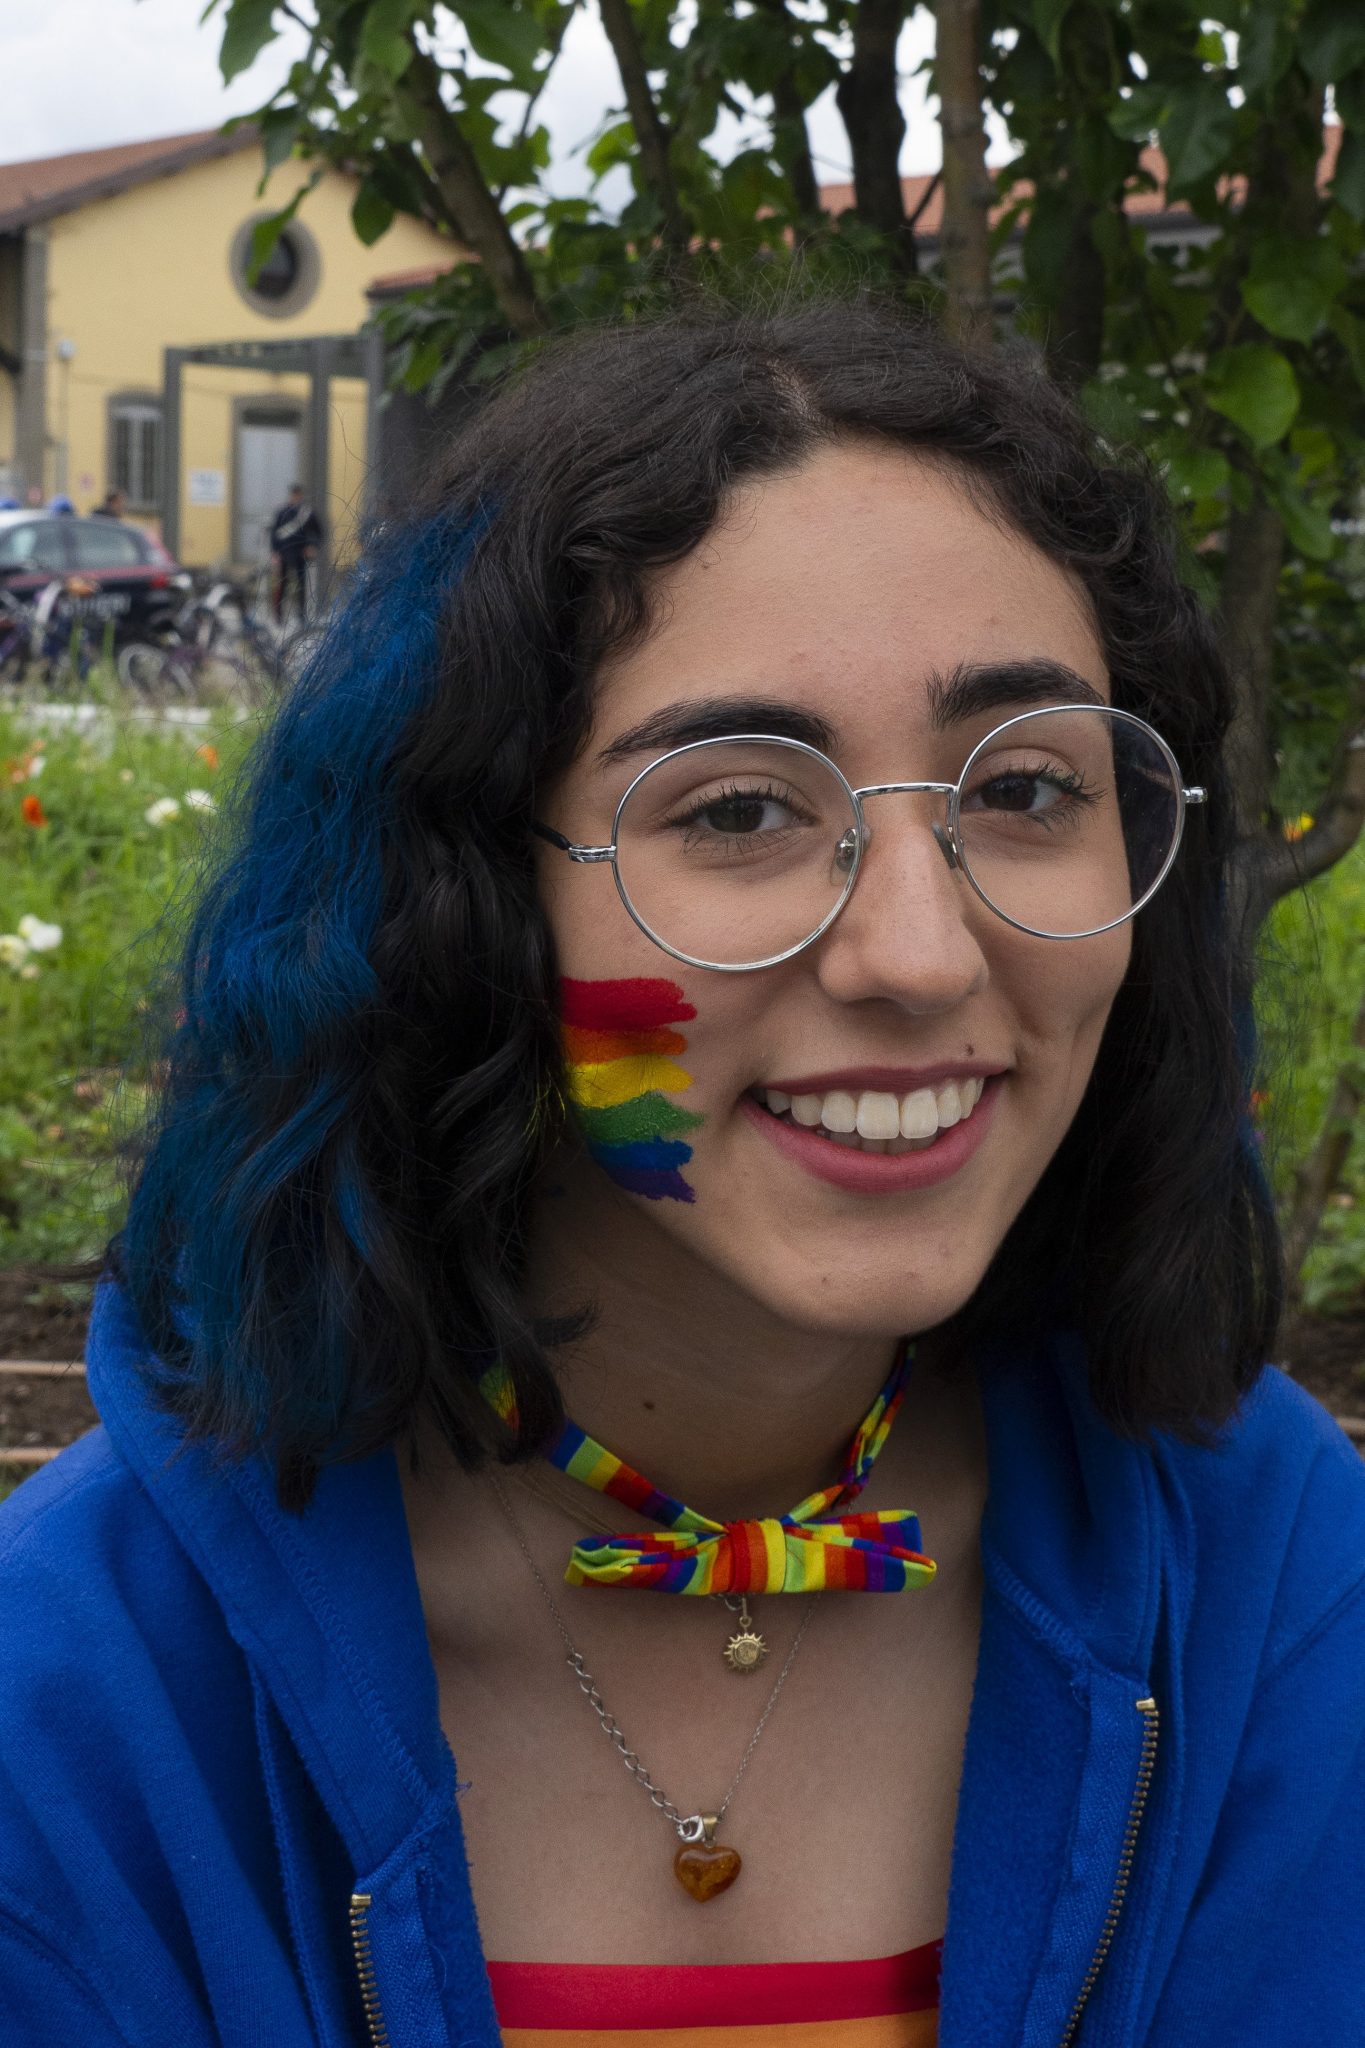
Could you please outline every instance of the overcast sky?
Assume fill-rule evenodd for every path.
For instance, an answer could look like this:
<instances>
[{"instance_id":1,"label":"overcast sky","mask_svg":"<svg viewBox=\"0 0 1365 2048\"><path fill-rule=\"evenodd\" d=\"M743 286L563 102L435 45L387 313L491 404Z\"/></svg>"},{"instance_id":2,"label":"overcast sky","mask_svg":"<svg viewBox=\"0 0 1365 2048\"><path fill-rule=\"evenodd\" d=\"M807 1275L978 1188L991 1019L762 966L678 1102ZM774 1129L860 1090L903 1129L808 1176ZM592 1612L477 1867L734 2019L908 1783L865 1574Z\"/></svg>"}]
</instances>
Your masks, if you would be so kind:
<instances>
[{"instance_id":1,"label":"overcast sky","mask_svg":"<svg viewBox=\"0 0 1365 2048\"><path fill-rule=\"evenodd\" d=\"M251 111L268 96L302 46L301 33L288 24L289 36L270 46L251 71L224 88L216 67L221 15L200 26L201 0L0 0L0 163L214 127L234 113ZM605 109L621 105L619 82L595 12L576 15L540 110L552 134L555 189L581 191L586 181L577 153L594 132ZM939 133L922 81L910 75L932 45L931 17L922 8L903 33L900 55L908 133L902 156L902 171L931 171L940 161ZM810 125L818 176L831 181L848 176L847 140L830 94L812 110Z\"/></svg>"}]
</instances>

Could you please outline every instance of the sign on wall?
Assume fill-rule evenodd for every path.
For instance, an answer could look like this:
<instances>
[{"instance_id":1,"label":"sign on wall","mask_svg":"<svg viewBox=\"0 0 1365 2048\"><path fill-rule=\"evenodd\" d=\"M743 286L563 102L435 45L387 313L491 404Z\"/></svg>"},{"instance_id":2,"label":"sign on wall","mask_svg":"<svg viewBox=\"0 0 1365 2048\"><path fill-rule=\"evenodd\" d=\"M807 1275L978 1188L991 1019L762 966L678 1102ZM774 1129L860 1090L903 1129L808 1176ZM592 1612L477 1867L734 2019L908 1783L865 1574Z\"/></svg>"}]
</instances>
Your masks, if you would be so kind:
<instances>
[{"instance_id":1,"label":"sign on wall","mask_svg":"<svg viewBox=\"0 0 1365 2048\"><path fill-rule=\"evenodd\" d=\"M225 470L210 468L190 468L187 473L187 495L189 504L199 506L223 506L226 502L226 481Z\"/></svg>"}]
</instances>

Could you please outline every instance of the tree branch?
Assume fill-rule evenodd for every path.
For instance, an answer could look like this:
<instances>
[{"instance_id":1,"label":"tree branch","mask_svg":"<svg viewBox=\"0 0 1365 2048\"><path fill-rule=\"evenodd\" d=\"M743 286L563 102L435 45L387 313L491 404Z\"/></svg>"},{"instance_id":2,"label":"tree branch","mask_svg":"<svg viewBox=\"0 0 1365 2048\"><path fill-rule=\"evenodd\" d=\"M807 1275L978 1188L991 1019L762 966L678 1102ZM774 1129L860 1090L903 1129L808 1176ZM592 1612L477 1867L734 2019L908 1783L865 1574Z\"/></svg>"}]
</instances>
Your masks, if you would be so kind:
<instances>
[{"instance_id":1,"label":"tree branch","mask_svg":"<svg viewBox=\"0 0 1365 2048\"><path fill-rule=\"evenodd\" d=\"M1263 833L1244 841L1238 855L1244 871L1241 887L1251 931L1257 928L1277 900L1325 872L1350 852L1365 830L1365 729L1363 725L1345 739L1340 747L1332 782L1318 809L1312 826L1294 840Z\"/></svg>"},{"instance_id":2,"label":"tree branch","mask_svg":"<svg viewBox=\"0 0 1365 2048\"><path fill-rule=\"evenodd\" d=\"M994 189L986 164L986 134L982 106L980 60L980 0L937 0L936 79L940 101L940 123L943 141L943 218L941 241L949 329L963 340L990 338L993 306L988 216Z\"/></svg>"},{"instance_id":3,"label":"tree branch","mask_svg":"<svg viewBox=\"0 0 1365 2048\"><path fill-rule=\"evenodd\" d=\"M906 0L860 0L853 17L853 50L851 60L836 86L836 101L850 141L857 217L886 238L896 270L912 276L918 268L914 236L905 218L898 159L906 127L899 103L895 55L906 8Z\"/></svg>"},{"instance_id":4,"label":"tree branch","mask_svg":"<svg viewBox=\"0 0 1365 2048\"><path fill-rule=\"evenodd\" d=\"M432 181L454 230L482 263L509 327L518 335L528 337L548 332L550 322L538 297L523 254L513 236L467 138L440 95L440 73L434 61L414 44L414 57L395 89L395 96L411 120L430 168Z\"/></svg>"},{"instance_id":5,"label":"tree branch","mask_svg":"<svg viewBox=\"0 0 1365 2048\"><path fill-rule=\"evenodd\" d=\"M663 240L678 264L688 263L692 230L680 199L669 151L669 134L652 92L630 0L598 0L602 24L612 48L625 96L627 111L636 135L642 172L659 205L663 220Z\"/></svg>"}]
</instances>

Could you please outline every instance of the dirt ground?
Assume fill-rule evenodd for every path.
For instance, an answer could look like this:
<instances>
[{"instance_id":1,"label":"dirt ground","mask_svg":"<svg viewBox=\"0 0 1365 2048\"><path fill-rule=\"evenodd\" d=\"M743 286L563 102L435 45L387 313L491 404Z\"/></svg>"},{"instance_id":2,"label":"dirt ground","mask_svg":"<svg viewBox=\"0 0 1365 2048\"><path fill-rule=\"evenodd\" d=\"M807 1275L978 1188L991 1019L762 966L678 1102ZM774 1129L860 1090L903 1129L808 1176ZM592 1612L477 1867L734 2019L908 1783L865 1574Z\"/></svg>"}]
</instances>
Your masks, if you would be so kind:
<instances>
[{"instance_id":1,"label":"dirt ground","mask_svg":"<svg viewBox=\"0 0 1365 2048\"><path fill-rule=\"evenodd\" d=\"M0 1272L0 1359L64 1363L83 1359L87 1306L76 1290L36 1282L20 1269ZM1282 1362L1332 1413L1365 1418L1365 1314L1333 1319L1307 1318L1297 1333L1290 1333ZM65 1446L97 1421L80 1373L59 1377L0 1374L0 1447Z\"/></svg>"}]
</instances>

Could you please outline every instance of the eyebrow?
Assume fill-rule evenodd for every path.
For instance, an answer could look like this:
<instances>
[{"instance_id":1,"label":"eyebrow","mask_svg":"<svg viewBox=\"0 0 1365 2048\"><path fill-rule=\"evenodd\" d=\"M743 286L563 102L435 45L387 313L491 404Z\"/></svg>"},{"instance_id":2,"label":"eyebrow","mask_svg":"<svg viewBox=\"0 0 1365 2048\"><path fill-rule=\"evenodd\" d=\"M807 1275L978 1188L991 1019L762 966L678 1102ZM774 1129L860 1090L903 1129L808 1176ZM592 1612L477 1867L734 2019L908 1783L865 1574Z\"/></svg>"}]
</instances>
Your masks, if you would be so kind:
<instances>
[{"instance_id":1,"label":"eyebrow","mask_svg":"<svg viewBox=\"0 0 1365 2048\"><path fill-rule=\"evenodd\" d=\"M837 727L810 710L781 699L737 694L684 700L667 705L617 736L598 752L599 764L606 766L646 752L660 753L699 741L741 734L766 734L798 740L827 754L835 753L840 739ZM946 672L931 671L926 684L931 728L939 732L989 711L1045 702L1104 705L1103 695L1067 665L1045 658L994 663L959 663Z\"/></svg>"}]
</instances>

